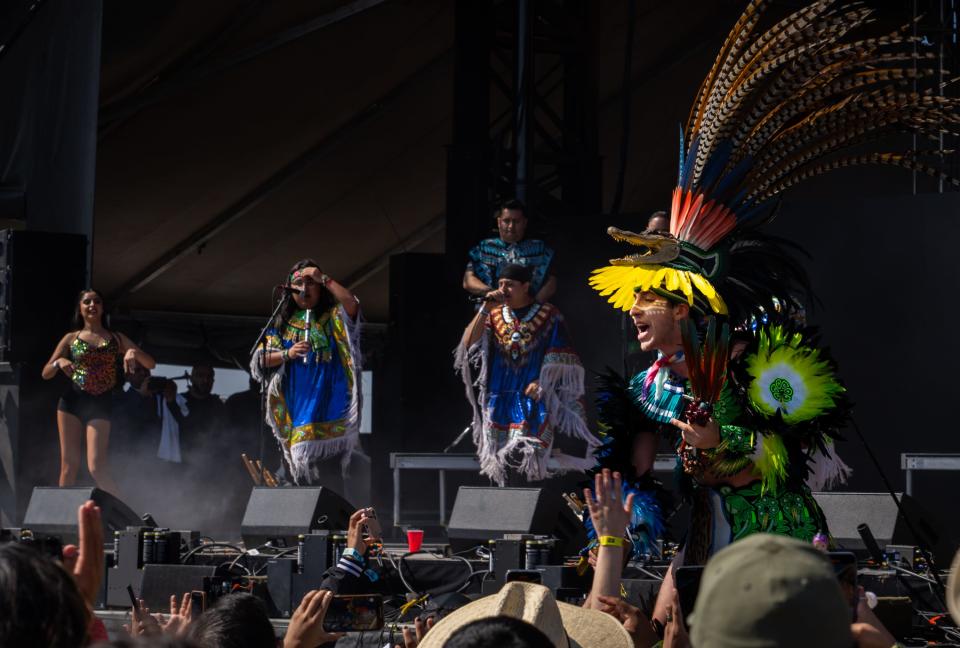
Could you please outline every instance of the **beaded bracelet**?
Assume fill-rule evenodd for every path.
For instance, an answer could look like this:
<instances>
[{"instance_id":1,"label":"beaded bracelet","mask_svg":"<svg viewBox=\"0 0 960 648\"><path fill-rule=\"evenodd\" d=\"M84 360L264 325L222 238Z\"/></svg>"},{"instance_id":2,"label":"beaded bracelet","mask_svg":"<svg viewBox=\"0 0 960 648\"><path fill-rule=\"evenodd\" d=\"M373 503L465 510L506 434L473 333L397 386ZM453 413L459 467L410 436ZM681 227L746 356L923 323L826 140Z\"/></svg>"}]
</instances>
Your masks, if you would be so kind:
<instances>
[{"instance_id":1,"label":"beaded bracelet","mask_svg":"<svg viewBox=\"0 0 960 648\"><path fill-rule=\"evenodd\" d=\"M281 353L281 357L283 363L289 360L289 349L283 349Z\"/></svg>"}]
</instances>

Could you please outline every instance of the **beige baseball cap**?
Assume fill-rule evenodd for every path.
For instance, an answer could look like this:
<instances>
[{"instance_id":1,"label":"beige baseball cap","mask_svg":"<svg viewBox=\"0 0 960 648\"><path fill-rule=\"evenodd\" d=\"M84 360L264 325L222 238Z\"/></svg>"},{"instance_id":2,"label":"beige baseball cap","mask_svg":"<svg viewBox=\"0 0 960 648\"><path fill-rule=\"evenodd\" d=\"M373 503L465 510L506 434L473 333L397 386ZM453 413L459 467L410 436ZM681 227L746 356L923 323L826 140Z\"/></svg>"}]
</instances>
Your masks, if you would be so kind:
<instances>
[{"instance_id":1,"label":"beige baseball cap","mask_svg":"<svg viewBox=\"0 0 960 648\"><path fill-rule=\"evenodd\" d=\"M951 570L948 578L946 592L947 606L954 623L960 623L960 574L957 573L960 571L960 550L955 555L951 566Z\"/></svg>"},{"instance_id":2,"label":"beige baseball cap","mask_svg":"<svg viewBox=\"0 0 960 648\"><path fill-rule=\"evenodd\" d=\"M706 566L693 612L691 638L692 645L714 648L848 648L853 644L851 631L852 611L842 593L835 573L827 557L810 544L781 535L754 534L721 550L709 560Z\"/></svg>"}]
</instances>

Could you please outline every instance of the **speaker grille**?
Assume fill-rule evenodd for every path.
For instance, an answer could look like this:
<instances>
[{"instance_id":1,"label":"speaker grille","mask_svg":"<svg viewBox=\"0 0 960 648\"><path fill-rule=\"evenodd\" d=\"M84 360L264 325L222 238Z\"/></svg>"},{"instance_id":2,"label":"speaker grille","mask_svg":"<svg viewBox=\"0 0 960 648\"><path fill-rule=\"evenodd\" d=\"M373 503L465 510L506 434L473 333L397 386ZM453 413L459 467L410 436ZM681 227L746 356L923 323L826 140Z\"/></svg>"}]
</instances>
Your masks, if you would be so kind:
<instances>
[{"instance_id":1,"label":"speaker grille","mask_svg":"<svg viewBox=\"0 0 960 648\"><path fill-rule=\"evenodd\" d=\"M333 491L324 487L291 487L277 488L255 487L252 491L241 525L241 532L245 545L249 548L261 545L270 540L283 539L288 546L294 546L298 535L315 530L342 530L347 528L350 516L354 510L350 503Z\"/></svg>"},{"instance_id":2,"label":"speaker grille","mask_svg":"<svg viewBox=\"0 0 960 648\"><path fill-rule=\"evenodd\" d=\"M888 493L819 492L813 494L825 515L831 535L844 547L850 549L865 549L857 529L858 525L863 523L868 524L879 545L890 544L894 537L897 526L898 513L896 505Z\"/></svg>"},{"instance_id":3,"label":"speaker grille","mask_svg":"<svg viewBox=\"0 0 960 648\"><path fill-rule=\"evenodd\" d=\"M86 500L93 500L101 509L101 516L105 538L112 538L114 531L124 529L128 526L139 526L143 524L134 511L121 501L108 493L99 489L90 487L70 487L66 488L36 487L33 491L22 524L23 528L30 529L36 533L58 536L66 543L75 543L78 539L77 510Z\"/></svg>"}]
</instances>

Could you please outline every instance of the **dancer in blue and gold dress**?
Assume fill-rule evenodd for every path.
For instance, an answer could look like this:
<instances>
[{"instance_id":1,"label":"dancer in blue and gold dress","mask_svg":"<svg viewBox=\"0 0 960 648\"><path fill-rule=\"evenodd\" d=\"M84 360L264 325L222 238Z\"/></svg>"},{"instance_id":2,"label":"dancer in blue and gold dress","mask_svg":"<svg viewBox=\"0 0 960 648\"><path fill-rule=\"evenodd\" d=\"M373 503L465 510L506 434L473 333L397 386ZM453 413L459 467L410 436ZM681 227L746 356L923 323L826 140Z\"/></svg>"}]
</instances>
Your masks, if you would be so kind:
<instances>
[{"instance_id":1,"label":"dancer in blue and gold dress","mask_svg":"<svg viewBox=\"0 0 960 648\"><path fill-rule=\"evenodd\" d=\"M267 420L280 445L293 480L300 485L320 482L330 485L339 482L339 471L327 461L338 457L344 469L356 444L360 421L360 396L359 303L353 294L321 271L314 261L305 258L292 267L287 278L288 285L300 291L286 297L287 302L266 336L266 354L259 348L251 362L252 374L260 381L269 380L267 410Z\"/></svg>"}]
</instances>

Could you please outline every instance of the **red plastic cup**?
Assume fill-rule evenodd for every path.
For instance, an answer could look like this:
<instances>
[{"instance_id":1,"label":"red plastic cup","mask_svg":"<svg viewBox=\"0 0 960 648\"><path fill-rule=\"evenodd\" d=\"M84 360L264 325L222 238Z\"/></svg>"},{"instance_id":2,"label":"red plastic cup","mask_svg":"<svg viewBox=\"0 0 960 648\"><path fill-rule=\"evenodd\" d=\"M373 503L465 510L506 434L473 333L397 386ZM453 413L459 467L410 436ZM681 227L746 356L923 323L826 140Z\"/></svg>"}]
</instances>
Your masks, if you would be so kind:
<instances>
[{"instance_id":1,"label":"red plastic cup","mask_svg":"<svg viewBox=\"0 0 960 648\"><path fill-rule=\"evenodd\" d=\"M423 543L424 533L422 529L408 529L407 531L408 549L410 553L420 551Z\"/></svg>"}]
</instances>

